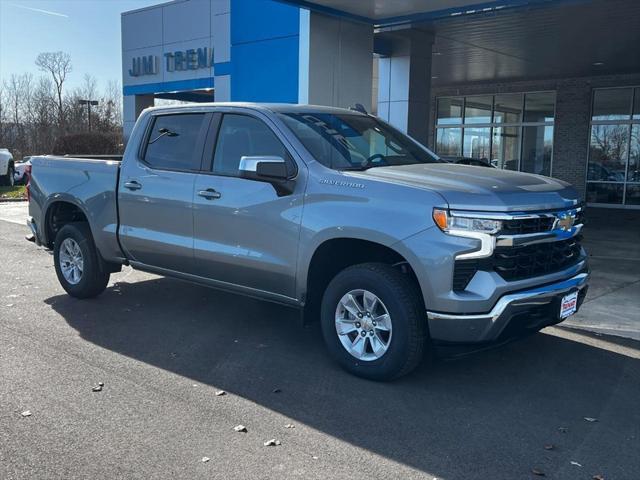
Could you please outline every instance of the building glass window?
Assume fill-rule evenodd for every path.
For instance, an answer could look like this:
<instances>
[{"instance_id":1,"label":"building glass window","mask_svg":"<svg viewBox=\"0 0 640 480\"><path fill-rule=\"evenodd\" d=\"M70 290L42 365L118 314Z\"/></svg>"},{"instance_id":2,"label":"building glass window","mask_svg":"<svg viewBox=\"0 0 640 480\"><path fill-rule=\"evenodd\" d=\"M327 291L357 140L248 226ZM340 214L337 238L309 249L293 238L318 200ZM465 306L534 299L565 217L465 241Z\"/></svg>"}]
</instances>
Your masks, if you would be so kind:
<instances>
[{"instance_id":1,"label":"building glass window","mask_svg":"<svg viewBox=\"0 0 640 480\"><path fill-rule=\"evenodd\" d=\"M460 97L456 98L442 98L437 101L437 125L454 125L462 123L463 101L463 98Z\"/></svg>"},{"instance_id":2,"label":"building glass window","mask_svg":"<svg viewBox=\"0 0 640 480\"><path fill-rule=\"evenodd\" d=\"M465 128L464 131L463 156L485 160L488 162L490 157L490 128Z\"/></svg>"},{"instance_id":3,"label":"building glass window","mask_svg":"<svg viewBox=\"0 0 640 480\"><path fill-rule=\"evenodd\" d=\"M551 176L552 170L553 138L555 110L555 92L530 92L460 97L443 97L438 99L436 126L436 153L444 157L460 156L488 160L494 167L518 171L523 171ZM461 128L450 128L454 124L461 123Z\"/></svg>"},{"instance_id":4,"label":"building glass window","mask_svg":"<svg viewBox=\"0 0 640 480\"><path fill-rule=\"evenodd\" d=\"M525 96L525 110L524 121L536 123L545 122L551 122L554 120L555 106L555 92L539 92L537 93L527 93Z\"/></svg>"},{"instance_id":5,"label":"building glass window","mask_svg":"<svg viewBox=\"0 0 640 480\"><path fill-rule=\"evenodd\" d=\"M627 182L635 182L640 183L640 124L632 125L631 132L630 145L629 164L627 172Z\"/></svg>"},{"instance_id":6,"label":"building glass window","mask_svg":"<svg viewBox=\"0 0 640 480\"><path fill-rule=\"evenodd\" d=\"M497 168L519 171L520 145L520 127L493 127L492 149L491 160Z\"/></svg>"},{"instance_id":7,"label":"building glass window","mask_svg":"<svg viewBox=\"0 0 640 480\"><path fill-rule=\"evenodd\" d=\"M491 122L493 96L474 96L472 97L466 97L465 102L465 109L464 124L486 124Z\"/></svg>"},{"instance_id":8,"label":"building glass window","mask_svg":"<svg viewBox=\"0 0 640 480\"><path fill-rule=\"evenodd\" d=\"M596 89L593 93L592 114L588 162L587 167L587 202L599 204L628 205L640 205L640 111L639 98L640 88L618 88Z\"/></svg>"},{"instance_id":9,"label":"building glass window","mask_svg":"<svg viewBox=\"0 0 640 480\"><path fill-rule=\"evenodd\" d=\"M440 156L461 156L462 152L462 146L461 142L462 136L462 130L459 128L442 128L437 130L437 134L436 147L437 151Z\"/></svg>"},{"instance_id":10,"label":"building glass window","mask_svg":"<svg viewBox=\"0 0 640 480\"><path fill-rule=\"evenodd\" d=\"M593 111L592 120L598 121L603 120L628 120L630 116L632 88L616 88L614 89L603 89L594 91L593 102Z\"/></svg>"},{"instance_id":11,"label":"building glass window","mask_svg":"<svg viewBox=\"0 0 640 480\"><path fill-rule=\"evenodd\" d=\"M627 159L627 154L629 125L593 125L591 129L590 152L590 161L588 167L588 173L587 180L602 181L624 182Z\"/></svg>"},{"instance_id":12,"label":"building glass window","mask_svg":"<svg viewBox=\"0 0 640 480\"><path fill-rule=\"evenodd\" d=\"M628 184L626 192L626 205L640 205L640 184Z\"/></svg>"},{"instance_id":13,"label":"building glass window","mask_svg":"<svg viewBox=\"0 0 640 480\"><path fill-rule=\"evenodd\" d=\"M522 156L522 170L526 172L548 176L551 174L551 161L553 145L553 126L524 126L523 131Z\"/></svg>"},{"instance_id":14,"label":"building glass window","mask_svg":"<svg viewBox=\"0 0 640 480\"><path fill-rule=\"evenodd\" d=\"M494 123L520 123L522 118L523 98L522 94L502 94L495 96L494 119Z\"/></svg>"}]
</instances>

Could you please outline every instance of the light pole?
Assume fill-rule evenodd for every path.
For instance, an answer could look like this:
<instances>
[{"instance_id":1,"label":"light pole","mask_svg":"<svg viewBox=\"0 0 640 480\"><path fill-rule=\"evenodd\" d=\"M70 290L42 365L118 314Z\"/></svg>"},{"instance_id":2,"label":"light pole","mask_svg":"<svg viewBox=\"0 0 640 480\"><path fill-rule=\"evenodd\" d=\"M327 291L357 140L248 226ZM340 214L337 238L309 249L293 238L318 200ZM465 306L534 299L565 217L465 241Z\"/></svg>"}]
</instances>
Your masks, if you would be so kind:
<instances>
[{"instance_id":1,"label":"light pole","mask_svg":"<svg viewBox=\"0 0 640 480\"><path fill-rule=\"evenodd\" d=\"M87 105L88 113L88 128L90 132L91 130L91 105L96 106L100 103L99 102L95 100L87 100L81 99L77 102L81 105Z\"/></svg>"}]
</instances>

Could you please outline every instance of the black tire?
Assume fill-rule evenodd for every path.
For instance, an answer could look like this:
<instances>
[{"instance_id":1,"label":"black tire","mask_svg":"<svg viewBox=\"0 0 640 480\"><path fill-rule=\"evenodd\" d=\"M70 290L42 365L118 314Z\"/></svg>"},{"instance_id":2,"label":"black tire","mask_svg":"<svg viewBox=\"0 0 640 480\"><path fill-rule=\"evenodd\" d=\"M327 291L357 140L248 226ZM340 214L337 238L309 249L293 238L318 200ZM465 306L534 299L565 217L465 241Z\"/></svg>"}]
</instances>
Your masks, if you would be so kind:
<instances>
[{"instance_id":1,"label":"black tire","mask_svg":"<svg viewBox=\"0 0 640 480\"><path fill-rule=\"evenodd\" d=\"M101 259L95 246L89 227L86 223L70 223L61 228L56 236L54 244L54 263L57 276L60 283L66 292L71 296L82 299L94 297L98 295L104 291L108 283L110 275L101 263ZM62 272L60 260L60 248L66 238L72 238L78 245L82 254L83 264L83 269L81 277L78 283L70 283L65 277Z\"/></svg>"},{"instance_id":2,"label":"black tire","mask_svg":"<svg viewBox=\"0 0 640 480\"><path fill-rule=\"evenodd\" d=\"M391 380L407 374L419 365L423 358L425 350L429 344L427 323L424 305L419 291L411 280L404 274L387 264L367 263L349 267L339 273L329 284L324 294L321 309L321 325L324 339L330 354L344 369L355 375L369 379L381 381ZM367 361L359 359L349 353L342 344L337 333L335 323L336 309L342 297L349 292L358 289L367 290L376 295L384 304L391 318L392 326L392 333L387 351L378 359Z\"/></svg>"}]
</instances>

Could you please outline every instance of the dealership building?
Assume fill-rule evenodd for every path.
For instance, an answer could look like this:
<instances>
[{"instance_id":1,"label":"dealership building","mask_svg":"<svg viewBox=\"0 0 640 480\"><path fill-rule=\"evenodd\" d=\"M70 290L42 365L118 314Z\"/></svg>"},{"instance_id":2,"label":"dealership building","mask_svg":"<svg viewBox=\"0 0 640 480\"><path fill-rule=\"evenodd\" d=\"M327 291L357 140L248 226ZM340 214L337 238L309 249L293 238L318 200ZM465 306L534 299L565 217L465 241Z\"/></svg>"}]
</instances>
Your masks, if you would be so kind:
<instances>
[{"instance_id":1,"label":"dealership building","mask_svg":"<svg viewBox=\"0 0 640 480\"><path fill-rule=\"evenodd\" d=\"M358 103L445 157L471 157L485 160L497 167L552 176L572 183L590 204L619 208L640 208L640 2L636 0L384 0L178 0L122 14L122 48L125 138L143 109L166 100L197 102L240 101L306 103L347 107Z\"/></svg>"}]
</instances>

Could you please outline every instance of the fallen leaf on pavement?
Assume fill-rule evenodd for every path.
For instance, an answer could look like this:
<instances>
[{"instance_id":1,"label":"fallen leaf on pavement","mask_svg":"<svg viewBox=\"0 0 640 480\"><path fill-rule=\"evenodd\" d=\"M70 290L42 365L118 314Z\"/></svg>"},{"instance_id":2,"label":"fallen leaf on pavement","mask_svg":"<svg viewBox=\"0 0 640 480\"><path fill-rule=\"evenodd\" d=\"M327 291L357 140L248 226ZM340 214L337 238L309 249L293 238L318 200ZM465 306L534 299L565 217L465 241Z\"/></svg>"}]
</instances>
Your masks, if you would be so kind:
<instances>
[{"instance_id":1,"label":"fallen leaf on pavement","mask_svg":"<svg viewBox=\"0 0 640 480\"><path fill-rule=\"evenodd\" d=\"M273 393L280 393L283 391L279 388L275 388L272 392Z\"/></svg>"},{"instance_id":2,"label":"fallen leaf on pavement","mask_svg":"<svg viewBox=\"0 0 640 480\"><path fill-rule=\"evenodd\" d=\"M568 432L568 428L566 427L559 427L558 431L562 433L566 433Z\"/></svg>"},{"instance_id":3,"label":"fallen leaf on pavement","mask_svg":"<svg viewBox=\"0 0 640 480\"><path fill-rule=\"evenodd\" d=\"M223 390L220 390L215 392L215 396L222 396L226 394L227 393Z\"/></svg>"},{"instance_id":4,"label":"fallen leaf on pavement","mask_svg":"<svg viewBox=\"0 0 640 480\"><path fill-rule=\"evenodd\" d=\"M210 458L208 457L202 457L202 463L206 463L210 461Z\"/></svg>"},{"instance_id":5,"label":"fallen leaf on pavement","mask_svg":"<svg viewBox=\"0 0 640 480\"><path fill-rule=\"evenodd\" d=\"M241 432L245 433L247 432L247 428L243 425L238 425L233 429L237 432Z\"/></svg>"},{"instance_id":6,"label":"fallen leaf on pavement","mask_svg":"<svg viewBox=\"0 0 640 480\"><path fill-rule=\"evenodd\" d=\"M264 446L277 446L281 445L281 441L275 439L271 439L263 443Z\"/></svg>"},{"instance_id":7,"label":"fallen leaf on pavement","mask_svg":"<svg viewBox=\"0 0 640 480\"><path fill-rule=\"evenodd\" d=\"M24 417L28 417L32 415L32 413L28 410L24 411L20 414Z\"/></svg>"},{"instance_id":8,"label":"fallen leaf on pavement","mask_svg":"<svg viewBox=\"0 0 640 480\"><path fill-rule=\"evenodd\" d=\"M94 392L98 392L102 391L103 387L102 385L98 384L98 385L93 387L92 390Z\"/></svg>"},{"instance_id":9,"label":"fallen leaf on pavement","mask_svg":"<svg viewBox=\"0 0 640 480\"><path fill-rule=\"evenodd\" d=\"M286 423L285 428L290 429L295 428L295 425L291 424L287 424Z\"/></svg>"},{"instance_id":10,"label":"fallen leaf on pavement","mask_svg":"<svg viewBox=\"0 0 640 480\"><path fill-rule=\"evenodd\" d=\"M535 475L538 476L546 476L546 474L542 471L536 468L533 468L531 472Z\"/></svg>"},{"instance_id":11,"label":"fallen leaf on pavement","mask_svg":"<svg viewBox=\"0 0 640 480\"><path fill-rule=\"evenodd\" d=\"M584 417L584 421L585 420L589 422L596 422L599 420L596 418L588 417Z\"/></svg>"},{"instance_id":12,"label":"fallen leaf on pavement","mask_svg":"<svg viewBox=\"0 0 640 480\"><path fill-rule=\"evenodd\" d=\"M594 480L604 480L604 476L603 476L599 474L597 475L595 475L591 478Z\"/></svg>"},{"instance_id":13,"label":"fallen leaf on pavement","mask_svg":"<svg viewBox=\"0 0 640 480\"><path fill-rule=\"evenodd\" d=\"M552 444L547 444L549 445L545 445L544 448L546 450L554 450L555 448L556 447Z\"/></svg>"},{"instance_id":14,"label":"fallen leaf on pavement","mask_svg":"<svg viewBox=\"0 0 640 480\"><path fill-rule=\"evenodd\" d=\"M574 461L570 461L570 464L576 466L581 467L583 466L579 463Z\"/></svg>"}]
</instances>

